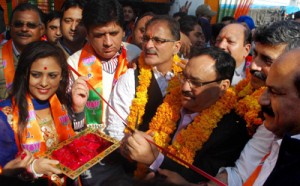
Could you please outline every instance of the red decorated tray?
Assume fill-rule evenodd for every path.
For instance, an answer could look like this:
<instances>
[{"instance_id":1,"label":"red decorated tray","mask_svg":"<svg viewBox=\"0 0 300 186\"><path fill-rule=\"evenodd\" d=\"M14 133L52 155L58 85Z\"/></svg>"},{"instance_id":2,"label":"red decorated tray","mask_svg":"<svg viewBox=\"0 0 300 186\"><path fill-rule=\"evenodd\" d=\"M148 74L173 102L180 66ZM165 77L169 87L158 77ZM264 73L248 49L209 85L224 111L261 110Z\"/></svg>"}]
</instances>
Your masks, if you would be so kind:
<instances>
[{"instance_id":1,"label":"red decorated tray","mask_svg":"<svg viewBox=\"0 0 300 186\"><path fill-rule=\"evenodd\" d=\"M58 160L61 163L57 166L62 170L62 172L66 175L72 179L74 179L86 170L90 168L119 147L119 141L93 129L89 128L71 138L61 143L56 147L47 152L47 158Z\"/></svg>"}]
</instances>

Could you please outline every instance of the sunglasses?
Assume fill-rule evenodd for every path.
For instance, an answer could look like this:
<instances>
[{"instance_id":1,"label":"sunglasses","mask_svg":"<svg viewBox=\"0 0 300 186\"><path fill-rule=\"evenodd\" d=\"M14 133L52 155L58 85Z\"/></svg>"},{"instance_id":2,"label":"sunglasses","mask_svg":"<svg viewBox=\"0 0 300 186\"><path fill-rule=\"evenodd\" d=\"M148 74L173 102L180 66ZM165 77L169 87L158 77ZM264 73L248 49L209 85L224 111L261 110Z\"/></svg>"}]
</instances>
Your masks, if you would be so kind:
<instances>
[{"instance_id":1,"label":"sunglasses","mask_svg":"<svg viewBox=\"0 0 300 186\"><path fill-rule=\"evenodd\" d=\"M41 25L42 24L38 24L30 22L26 22L26 23L20 21L15 21L12 25L14 26L12 27L19 28L25 27L23 26L26 25L26 27L30 29L34 29Z\"/></svg>"}]
</instances>

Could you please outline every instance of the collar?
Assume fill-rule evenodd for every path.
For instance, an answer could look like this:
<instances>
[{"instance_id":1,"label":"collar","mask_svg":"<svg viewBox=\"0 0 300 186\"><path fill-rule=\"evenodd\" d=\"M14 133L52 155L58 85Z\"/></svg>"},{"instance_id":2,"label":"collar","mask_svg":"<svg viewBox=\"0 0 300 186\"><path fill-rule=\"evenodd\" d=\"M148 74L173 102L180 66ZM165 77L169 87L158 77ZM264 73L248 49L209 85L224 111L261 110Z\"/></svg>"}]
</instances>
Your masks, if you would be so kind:
<instances>
[{"instance_id":1,"label":"collar","mask_svg":"<svg viewBox=\"0 0 300 186\"><path fill-rule=\"evenodd\" d=\"M282 138L279 138L275 137L275 142L280 146L282 142ZM298 139L300 139L300 134L295 134L297 135L292 135L291 138Z\"/></svg>"},{"instance_id":2,"label":"collar","mask_svg":"<svg viewBox=\"0 0 300 186\"><path fill-rule=\"evenodd\" d=\"M241 65L236 68L235 69L235 74L239 76L244 73L245 73L246 67L246 62L244 61Z\"/></svg>"},{"instance_id":3,"label":"collar","mask_svg":"<svg viewBox=\"0 0 300 186\"><path fill-rule=\"evenodd\" d=\"M14 42L12 42L12 46L14 55L18 58L20 57L20 52L19 52L14 44Z\"/></svg>"},{"instance_id":4,"label":"collar","mask_svg":"<svg viewBox=\"0 0 300 186\"><path fill-rule=\"evenodd\" d=\"M185 117L190 118L191 121L193 121L196 116L200 114L197 112L192 113L188 114L187 110L185 108L181 108L180 112L181 118Z\"/></svg>"},{"instance_id":5,"label":"collar","mask_svg":"<svg viewBox=\"0 0 300 186\"><path fill-rule=\"evenodd\" d=\"M60 44L69 55L72 55L72 53L70 49L68 48L66 48L68 47L64 45L63 40L62 38L58 41Z\"/></svg>"},{"instance_id":6,"label":"collar","mask_svg":"<svg viewBox=\"0 0 300 186\"><path fill-rule=\"evenodd\" d=\"M121 53L119 50L113 57L107 60L101 59L101 56L100 59L102 64L107 63L117 58L118 58Z\"/></svg>"},{"instance_id":7,"label":"collar","mask_svg":"<svg viewBox=\"0 0 300 186\"><path fill-rule=\"evenodd\" d=\"M35 110L40 110L50 107L50 105L49 100L43 101L35 99L32 99L32 102Z\"/></svg>"},{"instance_id":8,"label":"collar","mask_svg":"<svg viewBox=\"0 0 300 186\"><path fill-rule=\"evenodd\" d=\"M167 80L171 80L175 75L172 71L168 71L164 76L160 71L158 71L155 65L152 69L154 74L155 74L160 77L163 77Z\"/></svg>"}]
</instances>

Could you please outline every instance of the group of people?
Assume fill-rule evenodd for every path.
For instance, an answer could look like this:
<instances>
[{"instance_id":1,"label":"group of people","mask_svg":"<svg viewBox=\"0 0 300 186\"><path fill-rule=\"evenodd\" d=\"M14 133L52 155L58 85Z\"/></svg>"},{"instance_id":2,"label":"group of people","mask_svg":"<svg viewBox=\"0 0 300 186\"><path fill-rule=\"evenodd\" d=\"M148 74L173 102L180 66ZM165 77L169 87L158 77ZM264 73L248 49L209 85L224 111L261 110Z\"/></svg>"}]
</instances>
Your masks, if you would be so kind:
<instances>
[{"instance_id":1,"label":"group of people","mask_svg":"<svg viewBox=\"0 0 300 186\"><path fill-rule=\"evenodd\" d=\"M18 184L33 183L42 185L52 182L58 185L108 185L122 181L123 185L147 184L139 181L147 178L150 183L182 185L215 185L215 179L230 185L299 185L299 143L300 125L298 117L300 98L299 68L300 60L300 23L293 21L280 21L259 27L252 33L248 26L235 22L224 26L218 34L214 46L205 47L204 35L195 17L183 17L178 21L170 16L147 13L135 20L130 43L124 42L125 32L124 28L125 22L122 5L116 0L65 0L60 13L50 15L45 24L40 10L35 6L28 3L19 4L13 11L10 22L11 31L11 39L1 46L0 91L1 100L0 107L0 147L1 179ZM75 180L68 180L56 166L60 162L44 157L46 152L61 142L75 135L87 127L91 127L119 140L120 148L86 171ZM211 180L206 176L192 171L190 164L217 178ZM57 36L41 42L47 26ZM182 46L186 47L186 39L193 46L183 55ZM160 149L148 141L153 142L165 150ZM192 40L193 36L197 36L198 40ZM252 60L248 59L252 51ZM189 60L182 60L181 55Z\"/></svg>"}]
</instances>

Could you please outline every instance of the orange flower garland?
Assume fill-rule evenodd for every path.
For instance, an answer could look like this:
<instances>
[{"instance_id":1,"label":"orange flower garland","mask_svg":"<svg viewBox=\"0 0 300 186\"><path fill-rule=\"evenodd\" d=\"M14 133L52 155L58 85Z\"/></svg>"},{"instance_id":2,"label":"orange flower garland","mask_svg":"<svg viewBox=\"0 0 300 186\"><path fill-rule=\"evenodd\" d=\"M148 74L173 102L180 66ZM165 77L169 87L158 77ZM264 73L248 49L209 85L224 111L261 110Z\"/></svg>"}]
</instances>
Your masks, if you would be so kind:
<instances>
[{"instance_id":1,"label":"orange flower garland","mask_svg":"<svg viewBox=\"0 0 300 186\"><path fill-rule=\"evenodd\" d=\"M142 53L139 58L138 61L140 73L138 77L139 83L139 84L136 90L136 97L133 99L132 104L130 108L130 113L127 119L127 124L131 129L135 129L135 125L137 118L137 114L138 116L138 124L140 125L142 122L142 118L145 112L145 107L147 103L148 99L148 88L150 84L152 76L152 67L145 64L144 59L144 54ZM173 59L172 70L175 75L177 75L177 73L182 71L181 67L177 66L177 64L180 60L180 59L176 54ZM168 87L176 86L177 85L173 83L170 83ZM129 132L125 128L125 132Z\"/></svg>"},{"instance_id":2,"label":"orange flower garland","mask_svg":"<svg viewBox=\"0 0 300 186\"><path fill-rule=\"evenodd\" d=\"M248 95L252 94L254 90L253 89L250 82L251 78L250 70L248 67L246 70L246 78L240 81L234 88L235 91L238 97L241 98L246 97L244 96Z\"/></svg>"},{"instance_id":3,"label":"orange flower garland","mask_svg":"<svg viewBox=\"0 0 300 186\"><path fill-rule=\"evenodd\" d=\"M254 134L258 126L263 122L262 118L260 118L259 114L261 111L261 107L258 102L260 96L261 96L265 89L265 87L262 87L256 90L251 86L251 75L249 69L247 69L246 74L247 72L246 78L238 83L235 88L236 93L240 99L237 104L236 107L236 112L242 117L243 117L247 124L248 133L252 135Z\"/></svg>"},{"instance_id":4,"label":"orange flower garland","mask_svg":"<svg viewBox=\"0 0 300 186\"><path fill-rule=\"evenodd\" d=\"M229 113L235 107L237 100L235 93L230 87L226 92L215 104L199 113L199 115L195 117L194 121L185 129L183 129L177 134L176 138L170 146L171 139L172 140L170 136L175 132L176 128L176 124L180 117L180 109L182 108L181 101L181 90L180 86L172 88L170 92L165 98L163 103L159 106L155 116L153 118L149 125L150 131L154 134L153 137L154 142L160 146L165 148L169 151L174 154L178 157L192 164L197 151L201 149L203 145L208 139L212 133L213 129L217 127L217 123L222 119L224 115ZM146 172L146 165L138 164L138 168L135 175L141 179ZM170 81L175 84L180 85L179 82L178 78L174 78Z\"/></svg>"},{"instance_id":5,"label":"orange flower garland","mask_svg":"<svg viewBox=\"0 0 300 186\"><path fill-rule=\"evenodd\" d=\"M253 135L255 132L257 127L263 122L262 118L260 118L259 114L261 111L261 107L258 102L260 96L261 96L265 89L265 87L261 87L250 95L245 96L243 99L239 100L237 106L236 105L236 110L237 114L238 114L244 118L247 124L247 128L250 135Z\"/></svg>"},{"instance_id":6,"label":"orange flower garland","mask_svg":"<svg viewBox=\"0 0 300 186\"><path fill-rule=\"evenodd\" d=\"M168 145L171 141L170 135L174 133L176 129L176 124L180 117L181 101L180 99L181 95L180 86L171 91L169 95L167 95L162 105L158 109L156 114L149 125L150 129L154 134L153 138L155 143L163 147L167 147L169 151L173 153L177 156L186 161L192 164L193 163L196 152L201 149L203 145L208 139L212 133L213 129L217 127L217 123L222 119L224 115L229 113L234 107L237 101L237 98L234 91L232 89L228 89L226 92L215 104L204 110L196 116L194 120L186 129L182 129L177 135L175 139L171 145ZM176 78L174 81L178 81Z\"/></svg>"}]
</instances>

